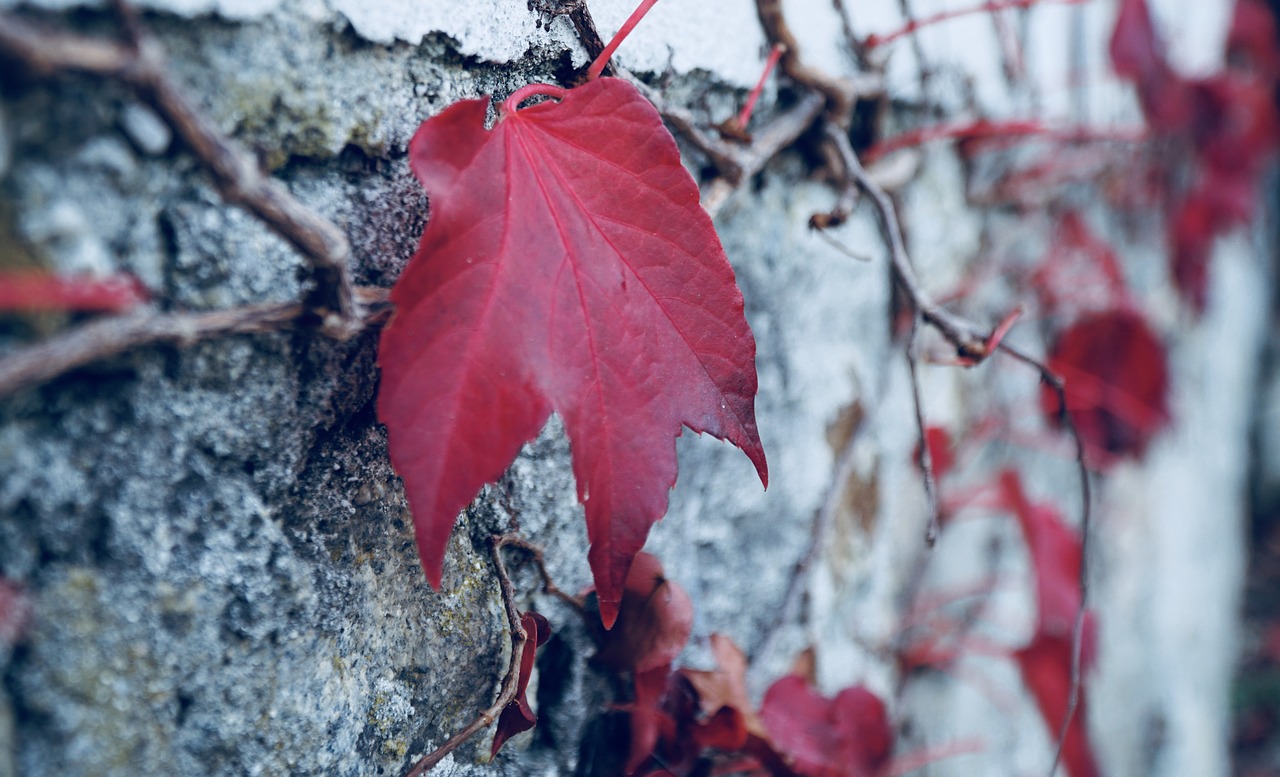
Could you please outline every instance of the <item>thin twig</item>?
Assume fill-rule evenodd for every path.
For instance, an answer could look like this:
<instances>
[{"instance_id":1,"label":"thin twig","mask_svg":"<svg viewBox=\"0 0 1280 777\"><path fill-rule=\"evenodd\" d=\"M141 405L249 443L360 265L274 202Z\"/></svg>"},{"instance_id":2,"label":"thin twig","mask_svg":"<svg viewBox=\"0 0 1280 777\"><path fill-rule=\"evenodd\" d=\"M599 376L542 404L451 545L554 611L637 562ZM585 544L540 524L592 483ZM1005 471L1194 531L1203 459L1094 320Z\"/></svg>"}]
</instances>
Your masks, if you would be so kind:
<instances>
[{"instance_id":1,"label":"thin twig","mask_svg":"<svg viewBox=\"0 0 1280 777\"><path fill-rule=\"evenodd\" d=\"M669 124L705 155L720 175L705 188L702 200L703 207L714 217L733 192L758 172L777 154L794 143L824 112L828 121L844 127L850 125L855 101L860 97L882 94L885 87L882 73L868 73L856 78L834 79L804 64L800 57L798 45L783 16L780 0L757 0L757 12L766 36L775 52L781 52L780 61L782 72L804 89L799 102L752 136L752 142L745 147L733 144L702 130L689 111L669 104L653 89L620 68L617 75L628 80L650 101Z\"/></svg>"},{"instance_id":2,"label":"thin twig","mask_svg":"<svg viewBox=\"0 0 1280 777\"><path fill-rule=\"evenodd\" d=\"M864 153L867 160L873 162L897 150L916 147L940 140L1013 143L1026 139L1045 139L1067 144L1096 143L1140 143L1148 139L1150 134L1145 128L1093 128L1085 126L1056 127L1037 120L1024 120L990 121L982 119L926 127L905 132L878 142Z\"/></svg>"},{"instance_id":3,"label":"thin twig","mask_svg":"<svg viewBox=\"0 0 1280 777\"><path fill-rule=\"evenodd\" d=\"M310 265L314 284L307 306L317 314L326 333L348 337L362 318L347 266L351 250L346 236L334 224L297 201L282 184L264 174L251 156L222 134L191 103L172 80L159 44L142 29L128 4L116 2L131 42L126 44L40 28L9 13L0 13L0 54L18 61L36 76L53 77L70 73L115 80L129 87L163 119L207 169L224 199L255 215L300 252Z\"/></svg>"},{"instance_id":4,"label":"thin twig","mask_svg":"<svg viewBox=\"0 0 1280 777\"><path fill-rule=\"evenodd\" d=\"M1073 440L1080 481L1082 505L1080 529L1081 543L1081 563L1078 582L1081 597L1072 628L1070 682L1067 710L1059 731L1053 760L1048 775L1053 777L1061 760L1070 725L1079 706L1082 677L1083 636L1088 603L1089 585L1088 563L1091 533L1091 490L1083 441L1078 428L1068 409L1064 379L1051 370L1046 364L1004 343L1000 343L997 347L1001 351L1036 370L1044 384L1054 391L1058 401L1059 416Z\"/></svg>"},{"instance_id":5,"label":"thin twig","mask_svg":"<svg viewBox=\"0 0 1280 777\"><path fill-rule=\"evenodd\" d=\"M310 310L300 303L267 303L214 311L165 313L145 312L100 319L75 327L0 358L0 398L47 382L70 371L149 344L172 343L185 346L204 340L227 335L274 332L296 326L310 314ZM363 317L353 325L353 331L384 321L390 312L385 288L355 287L355 294Z\"/></svg>"},{"instance_id":6,"label":"thin twig","mask_svg":"<svg viewBox=\"0 0 1280 777\"><path fill-rule=\"evenodd\" d=\"M912 35L910 43L919 69L920 91L922 96L927 95L929 83L932 72L927 62L920 36ZM897 0L900 10L908 25L912 26L917 23L911 0ZM864 47L869 52L873 47L869 41L864 41Z\"/></svg>"},{"instance_id":7,"label":"thin twig","mask_svg":"<svg viewBox=\"0 0 1280 777\"><path fill-rule=\"evenodd\" d=\"M606 47L606 43L601 39L589 10L585 2L579 2L568 15L588 54L588 63L592 62L599 57ZM604 68L602 74L608 76L616 76L615 67L611 61Z\"/></svg>"},{"instance_id":8,"label":"thin twig","mask_svg":"<svg viewBox=\"0 0 1280 777\"><path fill-rule=\"evenodd\" d=\"M918 434L918 462L923 475L929 519L926 527L925 536L926 545L931 548L935 545L940 527L940 515L937 480L928 439L918 367L918 336L922 318L918 311L912 316L912 323L905 348L912 394L915 418Z\"/></svg>"},{"instance_id":9,"label":"thin twig","mask_svg":"<svg viewBox=\"0 0 1280 777\"><path fill-rule=\"evenodd\" d=\"M920 463L923 471L929 518L925 535L926 543L931 547L936 540L940 519L937 490L922 409L916 356L914 350L919 322L936 328L955 348L960 359L976 363L989 356L987 344L990 338L977 326L939 306L921 287L909 257L895 207L891 197L868 175L852 148L846 133L836 127L828 126L827 135L837 148L849 174L875 203L888 244L892 268L898 284L908 294L914 311L911 334L907 347L920 450Z\"/></svg>"},{"instance_id":10,"label":"thin twig","mask_svg":"<svg viewBox=\"0 0 1280 777\"><path fill-rule=\"evenodd\" d=\"M894 32L881 36L873 35L866 38L865 45L870 48L885 45L908 35L912 35L922 28L974 13L995 13L1008 9L1024 9L1041 2L1054 2L1064 4L1079 4L1090 0L995 0L965 8L944 11L922 19L913 18L904 2L904 13L908 18L907 24Z\"/></svg>"},{"instance_id":11,"label":"thin twig","mask_svg":"<svg viewBox=\"0 0 1280 777\"><path fill-rule=\"evenodd\" d=\"M843 0L832 0L834 9L840 17L842 32L846 44L861 68L868 69L870 65L867 55L867 51L863 42L854 32L851 25L849 15Z\"/></svg>"},{"instance_id":12,"label":"thin twig","mask_svg":"<svg viewBox=\"0 0 1280 777\"><path fill-rule=\"evenodd\" d=\"M907 251L896 209L891 197L870 177L854 152L846 134L838 128L828 124L826 130L827 136L837 148L849 174L872 200L876 206L889 247L890 259L897 282L907 294L924 322L938 330L956 349L958 357L980 361L988 355L986 348L988 333L976 325L940 306L922 287L916 275Z\"/></svg>"},{"instance_id":13,"label":"thin twig","mask_svg":"<svg viewBox=\"0 0 1280 777\"><path fill-rule=\"evenodd\" d=\"M708 186L702 197L702 205L713 218L730 196L746 181L762 170L767 163L780 152L793 144L818 118L824 107L824 99L816 93L809 93L795 106L785 113L776 117L765 127L754 135L753 142L739 152L736 158L740 173L735 182L722 175Z\"/></svg>"},{"instance_id":14,"label":"thin twig","mask_svg":"<svg viewBox=\"0 0 1280 777\"><path fill-rule=\"evenodd\" d=\"M1080 575L1081 602L1076 614L1072 638L1071 683L1067 712L1058 739L1051 776L1060 761L1067 731L1079 703L1083 633L1088 597L1088 554L1091 532L1091 490L1083 442L1078 429L1067 408L1064 380L1045 364L1006 344L994 332L986 334L974 324L938 306L919 285L907 254L893 201L866 173L843 132L828 126L828 135L839 149L849 171L876 204L890 245L891 259L897 281L908 295L919 319L932 326L955 347L960 360L969 365L981 363L997 349L1037 370L1042 381L1056 393L1063 422L1074 442L1081 493L1081 529L1082 559ZM917 421L921 428L922 449L927 450L927 440L919 415ZM926 491L930 483L926 476Z\"/></svg>"},{"instance_id":15,"label":"thin twig","mask_svg":"<svg viewBox=\"0 0 1280 777\"><path fill-rule=\"evenodd\" d=\"M703 207L714 217L733 192L758 172L777 154L794 143L817 120L825 104L822 96L812 93L806 94L795 106L774 118L763 128L754 134L752 143L744 147L730 143L700 129L697 122L687 110L670 104L656 91L629 73L619 69L619 76L625 78L653 104L663 118L677 131L707 156L719 175L706 189L702 198Z\"/></svg>"},{"instance_id":16,"label":"thin twig","mask_svg":"<svg viewBox=\"0 0 1280 777\"><path fill-rule=\"evenodd\" d=\"M495 535L490 538L490 550L511 634L512 646L509 665L502 682L500 691L494 703L469 724L434 751L416 762L406 777L419 777L436 765L446 756L481 730L494 723L507 705L517 694L520 669L523 653L529 642L529 636L522 626L522 614L516 606L514 589L502 557L501 548L510 543L510 535Z\"/></svg>"},{"instance_id":17,"label":"thin twig","mask_svg":"<svg viewBox=\"0 0 1280 777\"><path fill-rule=\"evenodd\" d=\"M826 103L826 114L829 121L846 129L852 121L853 109L859 94L858 84L850 80L834 78L804 63L801 57L801 50L784 17L781 0L756 0L757 13L768 43L775 46L780 44L785 47L781 62L781 69L791 80L823 96Z\"/></svg>"},{"instance_id":18,"label":"thin twig","mask_svg":"<svg viewBox=\"0 0 1280 777\"><path fill-rule=\"evenodd\" d=\"M539 573L544 592L559 599L574 608L580 613L585 614L585 605L583 599L569 594L554 584L546 565L545 552L541 546L531 542L515 534L508 534L500 536L499 547L513 547L524 551L529 555Z\"/></svg>"}]
</instances>

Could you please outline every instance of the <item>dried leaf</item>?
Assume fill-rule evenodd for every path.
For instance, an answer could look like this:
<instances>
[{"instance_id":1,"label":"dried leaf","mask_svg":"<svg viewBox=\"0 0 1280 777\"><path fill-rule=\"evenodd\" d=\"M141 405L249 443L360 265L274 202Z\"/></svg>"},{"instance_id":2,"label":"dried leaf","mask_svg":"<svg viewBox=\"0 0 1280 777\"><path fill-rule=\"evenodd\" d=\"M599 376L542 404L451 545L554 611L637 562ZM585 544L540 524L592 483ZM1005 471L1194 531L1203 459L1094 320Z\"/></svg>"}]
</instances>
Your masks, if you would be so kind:
<instances>
[{"instance_id":1,"label":"dried leaf","mask_svg":"<svg viewBox=\"0 0 1280 777\"><path fill-rule=\"evenodd\" d=\"M681 669L682 673L697 692L699 705L704 715L708 718L707 725L716 730L703 736L708 740L715 740L716 744L708 744L728 751L743 747L747 733L764 738L767 734L749 699L746 683L747 658L739 647L727 636L713 633L710 639L712 652L718 667L712 671ZM733 717L720 718L720 714L727 710L732 713ZM728 747L723 740L737 741L737 746ZM721 731L723 726L730 726L731 732Z\"/></svg>"}]
</instances>

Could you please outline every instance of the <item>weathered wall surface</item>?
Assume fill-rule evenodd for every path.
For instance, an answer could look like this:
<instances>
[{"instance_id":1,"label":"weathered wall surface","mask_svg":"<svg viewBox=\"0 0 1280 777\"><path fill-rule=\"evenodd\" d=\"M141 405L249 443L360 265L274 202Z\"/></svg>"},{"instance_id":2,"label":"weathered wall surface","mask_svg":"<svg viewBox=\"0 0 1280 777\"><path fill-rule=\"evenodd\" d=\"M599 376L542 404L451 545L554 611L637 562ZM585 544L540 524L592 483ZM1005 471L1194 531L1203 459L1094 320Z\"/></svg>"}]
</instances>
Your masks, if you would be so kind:
<instances>
[{"instance_id":1,"label":"weathered wall surface","mask_svg":"<svg viewBox=\"0 0 1280 777\"><path fill-rule=\"evenodd\" d=\"M228 338L187 348L147 347L0 401L0 574L27 590L34 617L17 646L0 652L0 775L399 774L490 704L505 666L506 626L484 539L513 525L548 550L548 569L564 590L588 585L585 536L562 432L555 421L457 525L439 593L424 584L401 484L387 461L385 431L374 419L376 331L342 343L305 331ZM881 239L867 207L835 235L872 260L854 261L807 231L806 219L835 201L798 153L783 155L717 219L759 346L759 423L770 460L771 488L763 493L744 455L710 439L682 438L680 481L649 545L692 596L698 616L687 662L706 664L706 636L724 631L754 654L755 691L786 670L796 650L817 646L819 679L827 692L861 681L892 697L900 680L871 647L894 637L902 588L922 551L923 493L909 459L916 437L901 347L890 340L890 288ZM1137 289L1174 349L1176 421L1143 462L1100 482L1095 577L1103 639L1090 719L1106 774L1224 775L1227 691L1234 652L1249 414L1269 286L1265 229L1223 242L1208 317L1192 327L1161 274L1160 229L1116 223L1098 208L1089 214L1120 240ZM218 126L256 152L273 175L351 236L358 281L387 287L404 267L426 220L426 198L408 172L404 148L419 122L457 100L565 78L586 58L565 18L545 26L519 1L469 3L151 0L143 18L169 51L174 76ZM299 297L303 262L251 216L227 205L162 123L123 88L86 78L33 79L0 70L0 269L37 265L68 272L128 271L142 280L161 309L202 310ZM543 722L488 763L484 736L446 759L439 774L591 774L612 689L589 664L592 647L582 623L554 599L532 595L523 602L547 614L558 636L542 651L536 699ZM619 57L701 118L723 119L758 73L763 38L748 0L685 4L660 3ZM903 747L981 736L988 751L936 767L936 774L1035 774L1047 769L1049 735L1008 661L975 664L997 692L936 675L909 682L893 711L910 725ZM914 51L904 46L889 65L890 96L939 103L952 115L1064 115L1065 46L1031 57L1034 90L1003 82L990 23L966 18L921 39L937 75L921 95ZM948 148L929 149L900 198L912 248L931 287L949 289L984 252L1044 253L1049 221L978 212L965 202L966 172ZM1028 623L1027 562L1007 521L966 525L933 551L940 580L996 575L1012 590L996 607L1005 622ZM927 368L924 404L938 420L959 428L991 407L1034 403L1035 376L1016 367L991 365L974 372ZM1101 73L1112 4L1096 2L1085 10L1044 7L1027 16L1032 35L1049 42L1075 11L1090 31L1091 115L1109 121L1135 115ZM814 64L836 73L854 73L830 3L798 0L785 4ZM1019 459L1035 492L1076 515L1074 470L1060 457L995 446L989 464ZM111 35L110 14L91 3L46 0L20 10L54 26ZM827 501L836 505L801 608L783 608L790 572L810 544L813 519ZM900 23L896 2L846 3L859 35ZM12 348L66 324L50 319L0 322L0 348ZM630 12L629 0L590 3L605 36ZM1196 22L1173 37L1215 50L1214 24ZM833 496L833 467L857 416L857 444ZM1034 329L1012 335L1026 350L1043 351ZM1008 309L969 311L995 321ZM920 15L949 5L917 2Z\"/></svg>"}]
</instances>

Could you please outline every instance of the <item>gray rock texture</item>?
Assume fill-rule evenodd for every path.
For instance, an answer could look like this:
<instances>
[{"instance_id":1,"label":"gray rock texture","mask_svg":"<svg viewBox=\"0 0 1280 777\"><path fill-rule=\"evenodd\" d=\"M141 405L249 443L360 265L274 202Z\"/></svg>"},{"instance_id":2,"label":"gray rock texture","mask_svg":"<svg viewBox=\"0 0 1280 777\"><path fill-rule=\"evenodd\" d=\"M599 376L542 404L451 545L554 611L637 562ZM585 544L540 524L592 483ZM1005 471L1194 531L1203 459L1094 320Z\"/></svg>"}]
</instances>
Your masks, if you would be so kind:
<instances>
[{"instance_id":1,"label":"gray rock texture","mask_svg":"<svg viewBox=\"0 0 1280 777\"><path fill-rule=\"evenodd\" d=\"M135 350L0 401L0 576L23 587L33 615L14 645L0 644L0 775L398 775L465 725L495 697L511 648L487 538L513 528L545 548L549 574L571 593L591 584L567 441L556 418L458 520L439 592L428 588L418 563L410 514L374 411L377 331L339 342L305 329ZM936 672L903 679L881 649L900 636L903 592L923 565L940 590L985 576L1000 583L988 611L1013 645L1030 633L1029 563L1011 521L978 519L947 533L929 557L923 549L924 496L911 456L917 438L902 346L891 334L892 292L875 215L865 205L832 235L871 261L857 261L808 230L808 217L836 202L805 153L789 151L733 197L717 219L759 346L759 423L772 471L766 493L743 454L711 438L681 437L679 483L649 545L695 602L694 637L681 662L709 667L708 636L725 632L752 654L751 691L759 695L805 647L816 647L817 680L827 694L860 681L890 700L904 751L978 737L985 751L936 766L932 775L1046 773L1051 736L1007 659L976 660L960 680ZM1209 314L1195 323L1177 305L1164 275L1160 228L1113 217L1086 192L1075 198L1095 225L1120 245L1130 279L1172 349L1175 420L1147 457L1098 481L1094 580L1102 636L1089 720L1105 774L1203 777L1227 773L1227 695L1234 663L1252 402L1272 283L1265 226L1221 241ZM188 97L299 199L335 222L351 239L358 283L389 287L407 263L427 218L427 198L409 172L405 147L420 121L462 98L506 95L530 81L565 82L586 59L570 24L511 2L153 0L140 4ZM82 77L39 79L0 69L0 271L37 266L73 274L133 273L160 310L209 310L302 297L306 264L260 221L227 203L165 124L122 86ZM541 651L532 696L542 721L490 761L488 733L455 751L435 775L606 775L618 772L618 680L593 666L589 626L559 600L537 593L534 571L511 554L520 604L547 614L556 635ZM619 56L675 102L711 123L735 110L765 54L753 3L737 0L685 4L665 0ZM897 193L912 250L930 287L944 293L993 256L1041 257L1051 234L1049 219L978 209L967 198L977 172L939 146L916 157L916 177ZM890 97L939 106L947 118L1037 110L1043 103L972 51L999 49L989 23L958 48L935 37L933 94L922 94L915 51L904 46L889 67ZM924 369L925 407L935 421L958 431L996 409L1039 434L1036 375L1015 365L994 363L978 370ZM979 453L978 471L1019 463L1034 494L1079 514L1070 458L998 441ZM841 75L856 73L830 3L785 3L816 64ZM101 2L0 0L0 7L55 27L109 36L117 29ZM0 352L9 352L74 322L54 314L0 319ZM901 22L897 2L846 3L859 35ZM1053 116L1065 51L1050 49L1031 65ZM1106 9L1089 8L1090 73L1102 72ZM1006 291L965 303L975 320L996 321L1013 305ZM814 540L815 515L831 516L794 603L787 588ZM590 2L606 37L626 18L631 0ZM1044 352L1034 322L1011 335L1020 348ZM1028 24L1041 31L1063 10L1045 7ZM1263 445L1280 450L1273 409ZM1099 119L1135 116L1128 101ZM1104 103L1119 91L1113 82L1091 95ZM919 119L909 106L889 122ZM773 85L760 110L776 110Z\"/></svg>"}]
</instances>

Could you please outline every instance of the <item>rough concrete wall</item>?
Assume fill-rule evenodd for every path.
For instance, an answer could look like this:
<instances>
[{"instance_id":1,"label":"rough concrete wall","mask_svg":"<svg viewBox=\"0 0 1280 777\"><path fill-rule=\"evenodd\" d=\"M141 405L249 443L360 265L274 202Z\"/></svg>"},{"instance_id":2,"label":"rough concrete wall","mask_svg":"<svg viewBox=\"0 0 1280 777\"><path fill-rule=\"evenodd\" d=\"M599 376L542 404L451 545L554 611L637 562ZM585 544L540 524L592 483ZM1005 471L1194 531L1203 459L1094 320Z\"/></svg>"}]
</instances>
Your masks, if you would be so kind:
<instances>
[{"instance_id":1,"label":"rough concrete wall","mask_svg":"<svg viewBox=\"0 0 1280 777\"><path fill-rule=\"evenodd\" d=\"M12 653L0 653L0 774L399 774L489 704L505 666L506 628L484 538L511 525L547 548L550 573L568 591L587 586L586 543L563 435L555 421L458 523L439 593L427 589L418 565L407 508L373 413L375 332L342 344L305 331L139 350L0 402L0 574L25 586L34 620ZM923 496L908 460L916 439L901 349L889 340L889 283L875 221L865 207L837 235L873 259L857 263L808 232L805 220L835 198L792 153L731 202L718 221L759 345L759 418L773 477L764 493L742 454L710 439L682 438L680 481L649 545L693 598L698 618L686 662L706 664L706 636L718 630L756 652L751 680L757 692L785 670L797 650L814 643L826 692L860 681L891 697L899 680L868 646L893 636L902 587L922 549ZM562 78L585 59L564 18L542 28L519 1L466 4L153 0L144 19L170 51L174 75L221 128L256 151L276 178L350 234L360 282L388 286L405 264L425 220L425 198L407 171L404 147L418 123L456 100ZM1189 330L1161 273L1159 229L1131 232L1093 212L1123 243L1143 296L1175 348L1177 421L1142 466L1131 466L1101 484L1097 600L1104 637L1090 720L1107 774L1225 774L1226 691L1234 649L1247 414L1269 280L1243 236L1224 244L1208 318ZM298 298L301 260L254 219L222 203L204 174L146 108L113 85L73 78L36 82L4 76L0 113L0 263L137 274L162 308L197 310ZM583 624L553 598L529 596L557 631L541 658L536 697L543 723L487 765L484 736L447 758L439 774L590 774L613 688L588 662L592 649ZM761 37L750 1L660 4L621 56L633 68L662 72L669 99L715 120L727 115L759 69ZM1040 774L1050 738L1009 662L978 664L1009 704L937 675L909 683L894 713L911 724L906 747L978 734L989 751L937 767L937 774ZM948 149L930 150L902 199L911 245L931 285L945 290L997 239L1033 255L1043 250L1049 222L981 214L965 202L966 172ZM991 26L965 19L922 40L940 74L924 96L910 48L890 62L891 95L1002 115L1055 110L1061 50L1032 59L1043 93L1010 87L999 75ZM999 610L1013 624L1028 622L1027 561L1006 521L946 537L934 557L942 580L992 572L1011 582ZM1033 377L1006 366L977 372L926 371L926 407L957 429L988 407L1035 397ZM864 415L846 492L810 580L808 604L767 635L831 484L835 455L855 414ZM786 3L814 63L833 72L853 72L829 3ZM1073 470L1060 459L1020 453L1035 491L1075 512ZM48 1L46 22L109 34L106 14ZM846 4L859 34L898 24L896 2ZM1099 1L1088 8L1093 75L1112 9ZM606 36L631 9L629 0L590 3ZM44 320L0 330L7 348L64 323ZM1092 92L1094 117L1133 116L1132 106L1109 108L1115 85ZM1037 30L1061 29L1063 9L1043 8L1029 18Z\"/></svg>"}]
</instances>

